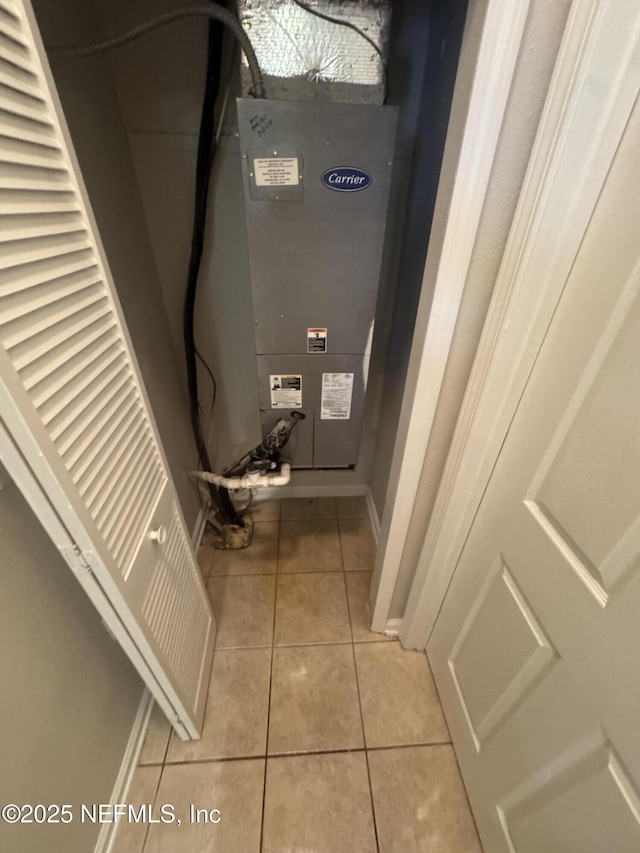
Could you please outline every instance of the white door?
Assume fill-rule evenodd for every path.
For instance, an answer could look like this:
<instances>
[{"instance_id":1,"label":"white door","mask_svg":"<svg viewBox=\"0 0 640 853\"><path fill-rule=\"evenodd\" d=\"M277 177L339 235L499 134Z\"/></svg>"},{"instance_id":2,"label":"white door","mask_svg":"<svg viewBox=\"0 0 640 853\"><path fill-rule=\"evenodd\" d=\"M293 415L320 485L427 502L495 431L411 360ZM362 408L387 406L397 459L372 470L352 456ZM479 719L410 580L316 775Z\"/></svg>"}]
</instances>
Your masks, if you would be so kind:
<instances>
[{"instance_id":1,"label":"white door","mask_svg":"<svg viewBox=\"0 0 640 853\"><path fill-rule=\"evenodd\" d=\"M427 648L486 853L638 853L640 847L640 108L636 103L470 532Z\"/></svg>"},{"instance_id":2,"label":"white door","mask_svg":"<svg viewBox=\"0 0 640 853\"><path fill-rule=\"evenodd\" d=\"M0 0L0 417L4 424L2 454L8 463L20 459L29 467L61 524L48 526L51 535L118 637L182 737L197 737L202 724L215 631L215 624L121 314L113 284L30 6L22 0Z\"/></svg>"}]
</instances>

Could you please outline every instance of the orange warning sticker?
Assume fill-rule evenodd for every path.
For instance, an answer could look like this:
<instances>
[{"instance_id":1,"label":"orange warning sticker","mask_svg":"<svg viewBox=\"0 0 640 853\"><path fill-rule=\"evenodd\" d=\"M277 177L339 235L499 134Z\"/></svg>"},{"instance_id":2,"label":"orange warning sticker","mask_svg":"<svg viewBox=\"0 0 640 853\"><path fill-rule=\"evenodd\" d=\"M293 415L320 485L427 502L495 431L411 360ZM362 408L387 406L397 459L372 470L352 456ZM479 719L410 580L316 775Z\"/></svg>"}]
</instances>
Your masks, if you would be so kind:
<instances>
[{"instance_id":1,"label":"orange warning sticker","mask_svg":"<svg viewBox=\"0 0 640 853\"><path fill-rule=\"evenodd\" d=\"M323 353L327 352L327 328L307 328L307 353Z\"/></svg>"}]
</instances>

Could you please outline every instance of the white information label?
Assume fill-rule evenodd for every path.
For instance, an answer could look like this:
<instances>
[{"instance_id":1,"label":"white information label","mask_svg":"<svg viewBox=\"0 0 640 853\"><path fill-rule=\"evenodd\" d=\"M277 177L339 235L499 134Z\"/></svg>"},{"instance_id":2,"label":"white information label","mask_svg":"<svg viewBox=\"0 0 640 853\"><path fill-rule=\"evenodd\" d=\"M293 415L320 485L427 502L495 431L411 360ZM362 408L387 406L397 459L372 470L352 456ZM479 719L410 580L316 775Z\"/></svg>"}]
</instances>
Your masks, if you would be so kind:
<instances>
[{"instance_id":1,"label":"white information label","mask_svg":"<svg viewBox=\"0 0 640 853\"><path fill-rule=\"evenodd\" d=\"M299 182L299 169L297 157L274 157L272 158L258 158L253 160L254 170L254 177L256 186L261 187L298 186Z\"/></svg>"},{"instance_id":2,"label":"white information label","mask_svg":"<svg viewBox=\"0 0 640 853\"><path fill-rule=\"evenodd\" d=\"M323 373L322 380L321 420L349 419L350 415L354 375L353 373Z\"/></svg>"},{"instance_id":3,"label":"white information label","mask_svg":"<svg viewBox=\"0 0 640 853\"><path fill-rule=\"evenodd\" d=\"M302 408L302 375L270 375L270 384L271 408Z\"/></svg>"}]
</instances>

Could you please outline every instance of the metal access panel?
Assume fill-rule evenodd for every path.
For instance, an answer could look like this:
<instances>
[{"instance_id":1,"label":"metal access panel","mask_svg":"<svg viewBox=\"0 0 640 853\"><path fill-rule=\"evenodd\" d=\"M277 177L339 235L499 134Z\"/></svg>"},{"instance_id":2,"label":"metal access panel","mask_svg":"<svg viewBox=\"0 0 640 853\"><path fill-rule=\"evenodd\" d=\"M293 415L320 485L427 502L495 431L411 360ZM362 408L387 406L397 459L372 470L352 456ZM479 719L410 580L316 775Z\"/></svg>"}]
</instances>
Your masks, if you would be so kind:
<instances>
[{"instance_id":1,"label":"metal access panel","mask_svg":"<svg viewBox=\"0 0 640 853\"><path fill-rule=\"evenodd\" d=\"M316 355L286 356L264 355L257 358L261 414L263 430L268 431L282 414L292 411L294 407L283 407L282 411L272 406L274 377L287 376L301 377L301 405L298 409L306 415L292 433L291 444L287 451L296 467L318 468L354 466L357 462L365 394L366 364L360 355L329 355L320 359Z\"/></svg>"},{"instance_id":2,"label":"metal access panel","mask_svg":"<svg viewBox=\"0 0 640 853\"><path fill-rule=\"evenodd\" d=\"M294 404L308 414L293 448L293 464L297 467L345 467L357 464L368 359L372 338L393 161L397 108L323 102L302 102L238 99L238 109L256 348L263 429L278 418L280 402ZM296 379L285 379L278 395L272 396L273 376L303 377L301 406L296 404Z\"/></svg>"}]
</instances>

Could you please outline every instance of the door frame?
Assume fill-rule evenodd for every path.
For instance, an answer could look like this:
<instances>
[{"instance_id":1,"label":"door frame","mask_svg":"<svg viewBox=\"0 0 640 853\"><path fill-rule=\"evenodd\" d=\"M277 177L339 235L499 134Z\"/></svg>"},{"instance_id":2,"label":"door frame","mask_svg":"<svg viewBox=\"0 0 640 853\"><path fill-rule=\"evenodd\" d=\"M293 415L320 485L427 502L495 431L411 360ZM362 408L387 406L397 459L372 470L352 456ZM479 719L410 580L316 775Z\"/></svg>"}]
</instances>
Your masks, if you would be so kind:
<instances>
[{"instance_id":1,"label":"door frame","mask_svg":"<svg viewBox=\"0 0 640 853\"><path fill-rule=\"evenodd\" d=\"M625 7L619 0L575 0L572 5L492 300L422 549L399 634L404 647L425 649L504 441L549 326L640 88L640 8Z\"/></svg>"},{"instance_id":2,"label":"door frame","mask_svg":"<svg viewBox=\"0 0 640 853\"><path fill-rule=\"evenodd\" d=\"M530 5L530 0L488 0L479 47L468 60L476 64L459 151L452 152L457 161L454 181L450 197L444 237L432 297L425 282L428 273L428 255L423 278L423 296L418 307L407 380L379 536L378 550L371 591L372 630L397 634L400 620L389 620L389 614L431 431L434 421L481 216ZM448 141L444 160L451 154ZM463 40L461 60L464 56L465 44Z\"/></svg>"}]
</instances>

